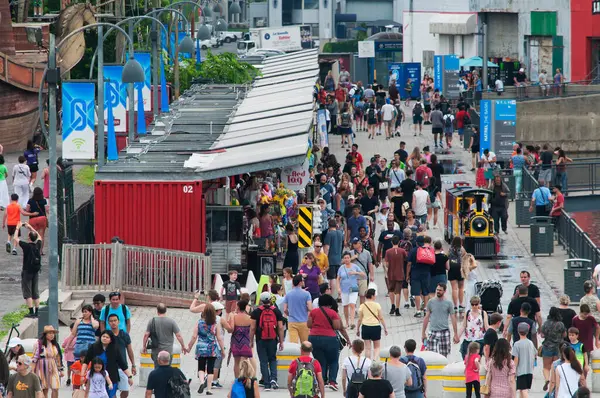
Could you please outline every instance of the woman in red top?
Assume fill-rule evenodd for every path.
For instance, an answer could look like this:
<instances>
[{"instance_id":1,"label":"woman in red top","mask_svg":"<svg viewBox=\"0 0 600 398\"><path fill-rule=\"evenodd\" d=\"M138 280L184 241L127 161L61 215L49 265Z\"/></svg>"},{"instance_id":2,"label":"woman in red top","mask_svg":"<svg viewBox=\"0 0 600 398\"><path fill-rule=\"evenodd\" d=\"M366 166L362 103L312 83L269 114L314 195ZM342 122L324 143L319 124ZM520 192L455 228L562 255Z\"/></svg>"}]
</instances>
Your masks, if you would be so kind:
<instances>
[{"instance_id":1,"label":"woman in red top","mask_svg":"<svg viewBox=\"0 0 600 398\"><path fill-rule=\"evenodd\" d=\"M313 354L322 366L324 383L335 391L339 390L336 382L339 365L339 357L340 349L336 331L339 330L346 339L346 341L350 341L337 312L337 304L335 300L332 296L326 294L319 297L319 307L312 310L309 314L307 322L310 331L308 340L313 344Z\"/></svg>"}]
</instances>

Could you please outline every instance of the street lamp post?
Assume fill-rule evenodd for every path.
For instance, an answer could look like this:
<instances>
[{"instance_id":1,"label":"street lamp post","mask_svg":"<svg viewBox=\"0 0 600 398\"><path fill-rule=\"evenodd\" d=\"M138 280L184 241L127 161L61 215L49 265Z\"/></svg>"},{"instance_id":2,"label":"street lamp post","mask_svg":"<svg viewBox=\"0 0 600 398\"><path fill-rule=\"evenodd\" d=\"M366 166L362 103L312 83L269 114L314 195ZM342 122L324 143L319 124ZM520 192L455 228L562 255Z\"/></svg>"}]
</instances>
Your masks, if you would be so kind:
<instances>
[{"instance_id":1,"label":"street lamp post","mask_svg":"<svg viewBox=\"0 0 600 398\"><path fill-rule=\"evenodd\" d=\"M57 215L58 205L57 182L58 174L56 165L57 159L57 127L56 102L57 88L60 81L60 73L56 64L56 52L71 36L83 30L97 27L102 38L102 26L117 26L111 23L99 22L94 24L84 26L73 31L55 45L55 35L49 34L49 51L48 66L45 70L44 74L48 87L49 132L46 132L43 117L43 102L39 101L40 122L44 133L47 137L49 145L50 182L49 244L50 251L49 264L49 296L48 301L49 323L58 328L58 219ZM131 56L123 70L123 81L128 83L145 81L142 66ZM98 116L98 125L99 137L102 141L102 146L98 147L99 152L103 147L104 133L103 100L103 72L101 63L99 60L98 91L98 111L103 111ZM129 42L131 55L133 53L133 41L122 28L117 27ZM98 155L98 161L103 160L104 155L103 150ZM39 99L43 90L43 79L40 85ZM98 43L102 55L102 39Z\"/></svg>"}]
</instances>

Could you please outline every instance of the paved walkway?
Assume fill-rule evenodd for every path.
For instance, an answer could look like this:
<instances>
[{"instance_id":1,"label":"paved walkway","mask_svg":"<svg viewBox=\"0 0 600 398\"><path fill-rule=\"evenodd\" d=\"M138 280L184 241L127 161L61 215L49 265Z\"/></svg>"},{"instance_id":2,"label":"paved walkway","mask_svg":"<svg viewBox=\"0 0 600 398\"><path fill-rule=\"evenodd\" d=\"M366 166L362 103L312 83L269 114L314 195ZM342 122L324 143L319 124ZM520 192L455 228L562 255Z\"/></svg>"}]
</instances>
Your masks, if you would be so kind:
<instances>
[{"instance_id":1,"label":"paved walkway","mask_svg":"<svg viewBox=\"0 0 600 398\"><path fill-rule=\"evenodd\" d=\"M503 307L507 309L510 298L510 294L519 281L519 271L524 270L531 272L533 281L539 286L542 293L542 310L545 317L551 305L557 302L556 297L563 290L562 269L565 257L560 250L552 257L531 257L528 251L529 228L517 228L511 224L509 218L509 227L508 234L502 236L501 254L498 259L481 261L477 270L478 280L497 279L502 281L505 293L502 300ZM424 126L423 136L414 137L407 125L402 127L402 137L387 141L381 135L374 140L367 140L367 133L359 132L355 140L366 162L376 152L390 160L401 139L405 141L409 150L416 146L432 145L430 126ZM413 317L414 311L401 309L402 317L385 317L391 334L383 337L382 346L394 344L402 346L405 339L414 338L420 343L422 320ZM133 307L132 338L136 359L141 349L142 337L147 323L154 315L154 308ZM167 314L174 318L181 328L186 344L190 338L198 317L182 309L170 309ZM194 397L199 383L195 377L196 363L190 354L182 358L184 373L193 379L192 389ZM216 397L226 397L233 378L232 369L224 367L222 372L221 381L227 388L222 390L213 390ZM544 396L542 392L543 378L540 364L535 373L532 398L540 398ZM330 147L340 163L345 157L345 150L340 149L339 136L332 136L330 142ZM466 170L470 169L469 154L458 147L452 151L460 155L459 164L467 162ZM265 392L264 395L277 398L290 396L285 390ZM378 299L386 315L389 311L390 303L382 294ZM384 287L384 272L380 269L376 273L376 282L379 287ZM134 398L143 398L144 388L134 387L130 396ZM459 361L458 345L453 345L450 361ZM431 230L433 239L442 239L442 229ZM64 386L59 394L61 398L70 396L69 390ZM342 397L342 392L328 392L327 396ZM464 177L473 182L474 176L468 171ZM346 349L340 356L340 362L349 354ZM511 204L510 218L514 218L514 211ZM65 336L67 332L63 326L60 335ZM284 385L286 381L280 380L280 385ZM337 379L340 382L341 372ZM410 115L409 111L405 110L406 114Z\"/></svg>"}]
</instances>

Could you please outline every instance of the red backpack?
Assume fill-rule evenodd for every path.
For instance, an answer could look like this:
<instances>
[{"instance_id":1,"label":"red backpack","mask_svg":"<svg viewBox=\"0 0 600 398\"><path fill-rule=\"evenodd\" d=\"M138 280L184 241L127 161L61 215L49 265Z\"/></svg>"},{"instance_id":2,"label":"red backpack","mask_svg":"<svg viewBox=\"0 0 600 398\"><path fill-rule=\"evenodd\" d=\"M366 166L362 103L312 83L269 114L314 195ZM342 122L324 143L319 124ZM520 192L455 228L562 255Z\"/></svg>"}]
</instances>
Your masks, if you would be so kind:
<instances>
[{"instance_id":1,"label":"red backpack","mask_svg":"<svg viewBox=\"0 0 600 398\"><path fill-rule=\"evenodd\" d=\"M416 262L422 264L432 265L435 264L435 253L433 248L431 247L418 247L417 249L416 258Z\"/></svg>"},{"instance_id":2,"label":"red backpack","mask_svg":"<svg viewBox=\"0 0 600 398\"><path fill-rule=\"evenodd\" d=\"M270 306L265 306L263 305L259 307L262 311L259 320L259 326L261 329L261 340L272 340L276 339L277 318L274 311L274 307Z\"/></svg>"},{"instance_id":3,"label":"red backpack","mask_svg":"<svg viewBox=\"0 0 600 398\"><path fill-rule=\"evenodd\" d=\"M424 165L420 165L416 170L416 174L415 178L417 182L422 184L423 188L427 188L429 181L430 174L431 172L428 166Z\"/></svg>"}]
</instances>

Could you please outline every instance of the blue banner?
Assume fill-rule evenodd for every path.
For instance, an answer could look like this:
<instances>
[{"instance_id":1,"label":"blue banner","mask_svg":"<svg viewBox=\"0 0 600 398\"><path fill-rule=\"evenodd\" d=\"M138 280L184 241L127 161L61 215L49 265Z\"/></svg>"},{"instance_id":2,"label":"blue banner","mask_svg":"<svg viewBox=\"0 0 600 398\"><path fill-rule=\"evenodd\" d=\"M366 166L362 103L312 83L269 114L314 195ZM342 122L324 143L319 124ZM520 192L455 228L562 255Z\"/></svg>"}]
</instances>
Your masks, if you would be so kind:
<instances>
[{"instance_id":1,"label":"blue banner","mask_svg":"<svg viewBox=\"0 0 600 398\"><path fill-rule=\"evenodd\" d=\"M161 44L163 51L166 51L169 55L169 59L168 61L171 65L173 60L175 56L175 46L171 45L170 51L167 50L167 42L165 32L161 28ZM177 46L186 35L186 31L179 31L179 39L177 42ZM179 53L180 58L191 58L192 54L186 53ZM175 43L175 34L173 31L170 36L171 44Z\"/></svg>"},{"instance_id":2,"label":"blue banner","mask_svg":"<svg viewBox=\"0 0 600 398\"><path fill-rule=\"evenodd\" d=\"M490 149L491 145L492 135L492 104L490 100L482 100L480 104L480 153L483 153L483 149Z\"/></svg>"},{"instance_id":3,"label":"blue banner","mask_svg":"<svg viewBox=\"0 0 600 398\"><path fill-rule=\"evenodd\" d=\"M122 83L122 77L123 65L104 65L104 78L107 84L105 86L107 90L111 90L111 94L110 97L106 91L104 100L105 104L105 131L108 131L106 123L108 114L107 113L108 106L111 106L113 115L115 132L126 132L127 130L126 116L127 102L127 85ZM109 98L111 99L112 104L108 102Z\"/></svg>"},{"instance_id":4,"label":"blue banner","mask_svg":"<svg viewBox=\"0 0 600 398\"><path fill-rule=\"evenodd\" d=\"M144 71L145 79L144 83L138 83L134 84L135 91L142 90L143 97L144 111L151 111L151 54L147 52L135 52L134 55L135 59L140 63ZM138 97L136 94L135 99L135 108L133 109L138 109L137 103L138 101ZM127 101L127 109L129 109L129 104ZM129 59L129 55L127 52L127 60Z\"/></svg>"},{"instance_id":5,"label":"blue banner","mask_svg":"<svg viewBox=\"0 0 600 398\"><path fill-rule=\"evenodd\" d=\"M442 81L443 59L441 55L434 55L434 71L433 75L434 83L434 89L439 89L437 90L442 91Z\"/></svg>"},{"instance_id":6,"label":"blue banner","mask_svg":"<svg viewBox=\"0 0 600 398\"><path fill-rule=\"evenodd\" d=\"M411 98L420 98L421 94L420 95L421 72L421 63L403 63L404 73L404 81L410 79L412 83L412 89Z\"/></svg>"},{"instance_id":7,"label":"blue banner","mask_svg":"<svg viewBox=\"0 0 600 398\"><path fill-rule=\"evenodd\" d=\"M319 109L317 112L317 124L319 133L320 141L320 148L328 147L328 136L326 118L326 109Z\"/></svg>"},{"instance_id":8,"label":"blue banner","mask_svg":"<svg viewBox=\"0 0 600 398\"><path fill-rule=\"evenodd\" d=\"M91 82L72 82L66 81L62 83L62 137L63 143L62 145L63 157L67 159L95 159L95 84Z\"/></svg>"},{"instance_id":9,"label":"blue banner","mask_svg":"<svg viewBox=\"0 0 600 398\"><path fill-rule=\"evenodd\" d=\"M391 73L390 79L394 79L396 82L396 86L397 88L399 93L403 93L403 83L405 83L401 80L404 79L402 71L402 64L400 63L389 63L388 65L388 69Z\"/></svg>"},{"instance_id":10,"label":"blue banner","mask_svg":"<svg viewBox=\"0 0 600 398\"><path fill-rule=\"evenodd\" d=\"M508 99L509 100L495 100L495 112L494 112L496 120L511 121L517 121L516 104L516 100L512 100Z\"/></svg>"}]
</instances>

